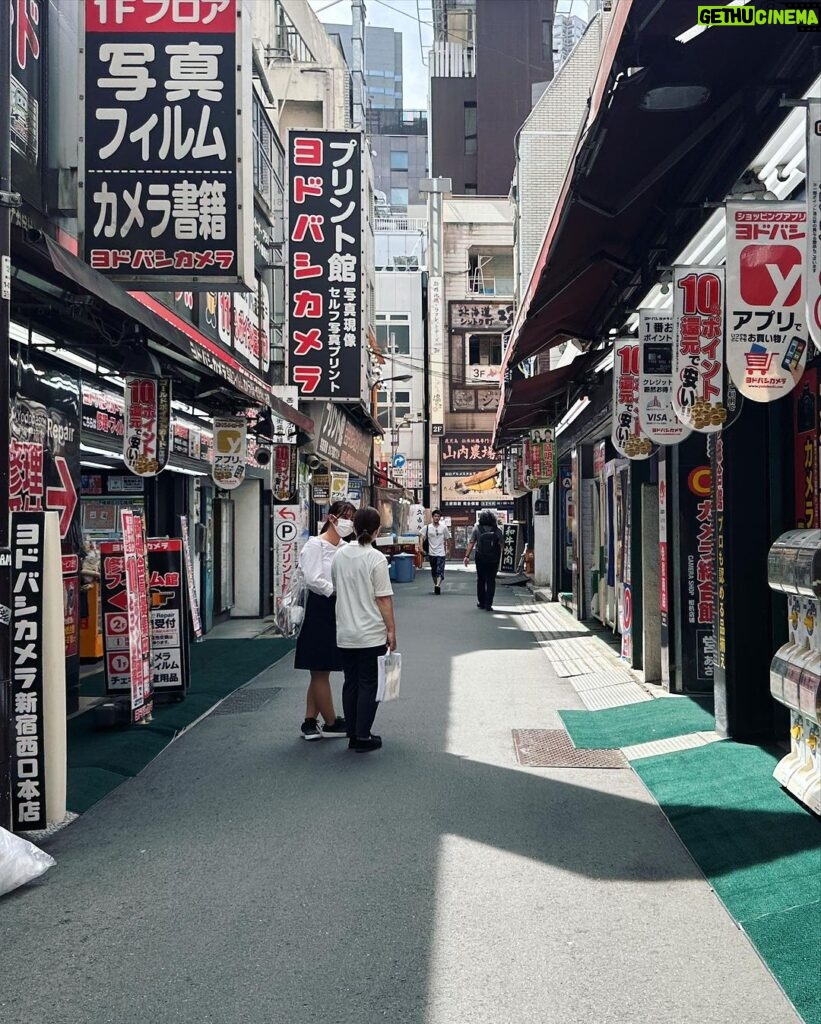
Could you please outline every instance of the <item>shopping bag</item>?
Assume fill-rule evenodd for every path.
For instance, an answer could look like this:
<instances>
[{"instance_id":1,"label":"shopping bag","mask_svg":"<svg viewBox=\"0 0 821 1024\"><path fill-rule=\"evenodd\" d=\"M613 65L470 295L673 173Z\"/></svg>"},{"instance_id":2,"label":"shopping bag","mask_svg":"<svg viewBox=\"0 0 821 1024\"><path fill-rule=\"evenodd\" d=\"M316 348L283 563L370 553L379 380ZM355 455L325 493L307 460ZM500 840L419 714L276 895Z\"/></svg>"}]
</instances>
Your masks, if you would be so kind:
<instances>
[{"instance_id":1,"label":"shopping bag","mask_svg":"<svg viewBox=\"0 0 821 1024\"><path fill-rule=\"evenodd\" d=\"M378 672L377 701L382 702L393 700L399 696L400 687L402 656L396 652L390 652L378 657Z\"/></svg>"},{"instance_id":2,"label":"shopping bag","mask_svg":"<svg viewBox=\"0 0 821 1024\"><path fill-rule=\"evenodd\" d=\"M308 592L301 569L296 567L292 574L287 588L279 602L275 615L276 627L285 638L294 638L298 636L303 623Z\"/></svg>"},{"instance_id":3,"label":"shopping bag","mask_svg":"<svg viewBox=\"0 0 821 1024\"><path fill-rule=\"evenodd\" d=\"M16 888L38 877L55 864L54 858L30 842L0 827L0 895L10 892Z\"/></svg>"}]
</instances>

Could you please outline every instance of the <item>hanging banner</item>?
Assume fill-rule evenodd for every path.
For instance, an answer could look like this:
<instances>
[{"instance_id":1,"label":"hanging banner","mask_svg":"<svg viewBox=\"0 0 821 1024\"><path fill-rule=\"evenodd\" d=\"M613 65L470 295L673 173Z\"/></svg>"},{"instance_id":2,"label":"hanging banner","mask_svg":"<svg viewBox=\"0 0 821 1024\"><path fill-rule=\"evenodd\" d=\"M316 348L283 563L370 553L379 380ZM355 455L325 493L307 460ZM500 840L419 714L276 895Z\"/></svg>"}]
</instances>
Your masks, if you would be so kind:
<instances>
[{"instance_id":1,"label":"hanging banner","mask_svg":"<svg viewBox=\"0 0 821 1024\"><path fill-rule=\"evenodd\" d=\"M806 371L800 385L793 393L794 455L794 524L797 528L815 529L819 527L819 376L817 368L813 367Z\"/></svg>"},{"instance_id":2,"label":"hanging banner","mask_svg":"<svg viewBox=\"0 0 821 1024\"><path fill-rule=\"evenodd\" d=\"M803 374L807 355L807 337L805 291L808 209L804 203L740 202L726 204L727 327L727 366L733 381L743 396L758 402L774 401L791 392Z\"/></svg>"},{"instance_id":3,"label":"hanging banner","mask_svg":"<svg viewBox=\"0 0 821 1024\"><path fill-rule=\"evenodd\" d=\"M613 417L611 435L612 443L619 453L630 459L644 460L655 452L654 444L643 432L639 418L639 344L630 337L616 340L614 347L613 393Z\"/></svg>"},{"instance_id":4,"label":"hanging banner","mask_svg":"<svg viewBox=\"0 0 821 1024\"><path fill-rule=\"evenodd\" d=\"M313 500L316 505L324 505L329 504L330 484L330 477L327 473L317 474L315 473L312 478L312 482Z\"/></svg>"},{"instance_id":5,"label":"hanging banner","mask_svg":"<svg viewBox=\"0 0 821 1024\"><path fill-rule=\"evenodd\" d=\"M678 420L698 432L707 433L719 431L727 421L728 411L725 403L724 304L724 269L717 267L704 268L681 266L673 268L674 306L674 349L673 374L674 378L673 407Z\"/></svg>"},{"instance_id":6,"label":"hanging banner","mask_svg":"<svg viewBox=\"0 0 821 1024\"><path fill-rule=\"evenodd\" d=\"M274 529L274 556L273 589L275 612L279 609L282 599L287 592L298 563L301 527L301 508L297 505L275 505L273 509Z\"/></svg>"},{"instance_id":7,"label":"hanging banner","mask_svg":"<svg viewBox=\"0 0 821 1024\"><path fill-rule=\"evenodd\" d=\"M111 279L156 291L185 285L189 289L253 287L253 204L242 199L251 191L250 127L247 122L251 108L250 39L243 38L240 0L189 0L175 3L123 2L119 0L85 0L82 7L85 12L79 170L81 254L87 264Z\"/></svg>"},{"instance_id":8,"label":"hanging banner","mask_svg":"<svg viewBox=\"0 0 821 1024\"><path fill-rule=\"evenodd\" d=\"M809 100L808 106L806 150L807 154L806 195L808 218L807 278L807 289L806 308L809 333L816 347L821 350L821 99L814 98Z\"/></svg>"},{"instance_id":9,"label":"hanging banner","mask_svg":"<svg viewBox=\"0 0 821 1024\"><path fill-rule=\"evenodd\" d=\"M189 535L188 520L186 516L181 516L180 521L183 552L192 629L197 640L202 637L203 631L194 580L193 567Z\"/></svg>"},{"instance_id":10,"label":"hanging banner","mask_svg":"<svg viewBox=\"0 0 821 1024\"><path fill-rule=\"evenodd\" d=\"M14 598L11 622L11 679L9 717L12 746L11 780L12 786L12 823L17 831L46 828L46 807L43 684L43 597L45 513L25 511L13 513L11 517L12 591Z\"/></svg>"},{"instance_id":11,"label":"hanging banner","mask_svg":"<svg viewBox=\"0 0 821 1024\"><path fill-rule=\"evenodd\" d=\"M296 385L301 396L359 401L362 395L362 311L365 307L363 255L365 219L362 212L365 199L362 166L363 134L359 132L291 131L289 137L289 273L290 319L289 383Z\"/></svg>"},{"instance_id":12,"label":"hanging banner","mask_svg":"<svg viewBox=\"0 0 821 1024\"><path fill-rule=\"evenodd\" d=\"M517 566L517 558L518 538L520 527L520 523L505 523L503 527L503 543L500 570L503 573L515 573Z\"/></svg>"},{"instance_id":13,"label":"hanging banner","mask_svg":"<svg viewBox=\"0 0 821 1024\"><path fill-rule=\"evenodd\" d=\"M331 480L330 485L330 503L332 504L339 500L348 500L348 486L350 473L331 472L330 476Z\"/></svg>"},{"instance_id":14,"label":"hanging banner","mask_svg":"<svg viewBox=\"0 0 821 1024\"><path fill-rule=\"evenodd\" d=\"M213 422L214 440L212 458L212 479L219 488L230 490L236 489L243 481L245 477L247 453L247 422L245 418L234 417L230 418L215 418Z\"/></svg>"},{"instance_id":15,"label":"hanging banner","mask_svg":"<svg viewBox=\"0 0 821 1024\"><path fill-rule=\"evenodd\" d=\"M691 428L683 423L676 415L673 407L674 383L673 369L674 343L673 316L658 314L652 310L642 309L640 313L639 335L640 357L639 401L639 419L642 430L651 440L661 445L677 444L691 434Z\"/></svg>"},{"instance_id":16,"label":"hanging banner","mask_svg":"<svg viewBox=\"0 0 821 1024\"><path fill-rule=\"evenodd\" d=\"M123 459L129 470L138 477L151 477L158 475L166 466L169 458L171 445L171 379L128 375L125 382L124 424L123 439Z\"/></svg>"},{"instance_id":17,"label":"hanging banner","mask_svg":"<svg viewBox=\"0 0 821 1024\"><path fill-rule=\"evenodd\" d=\"M296 499L298 484L297 478L298 450L295 445L283 444L274 445L273 486L273 498L275 503L286 504L293 503Z\"/></svg>"},{"instance_id":18,"label":"hanging banner","mask_svg":"<svg viewBox=\"0 0 821 1024\"><path fill-rule=\"evenodd\" d=\"M551 428L532 430L529 437L529 450L530 456L529 467L529 488L534 489L549 485L555 480L556 470L555 431Z\"/></svg>"}]
</instances>

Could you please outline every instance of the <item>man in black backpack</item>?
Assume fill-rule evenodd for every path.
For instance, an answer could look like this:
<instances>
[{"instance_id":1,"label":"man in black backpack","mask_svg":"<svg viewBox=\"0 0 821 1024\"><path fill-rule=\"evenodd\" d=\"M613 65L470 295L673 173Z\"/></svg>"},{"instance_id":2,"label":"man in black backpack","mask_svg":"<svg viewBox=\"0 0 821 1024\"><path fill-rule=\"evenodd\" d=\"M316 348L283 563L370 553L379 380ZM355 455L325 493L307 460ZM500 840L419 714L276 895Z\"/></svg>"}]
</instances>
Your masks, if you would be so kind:
<instances>
[{"instance_id":1,"label":"man in black backpack","mask_svg":"<svg viewBox=\"0 0 821 1024\"><path fill-rule=\"evenodd\" d=\"M472 531L464 560L464 565L468 565L470 556L475 546L476 552L475 556L477 576L477 607L483 610L491 611L496 587L496 580L502 553L503 535L497 524L496 518L492 512L485 510L480 514L478 523Z\"/></svg>"}]
</instances>

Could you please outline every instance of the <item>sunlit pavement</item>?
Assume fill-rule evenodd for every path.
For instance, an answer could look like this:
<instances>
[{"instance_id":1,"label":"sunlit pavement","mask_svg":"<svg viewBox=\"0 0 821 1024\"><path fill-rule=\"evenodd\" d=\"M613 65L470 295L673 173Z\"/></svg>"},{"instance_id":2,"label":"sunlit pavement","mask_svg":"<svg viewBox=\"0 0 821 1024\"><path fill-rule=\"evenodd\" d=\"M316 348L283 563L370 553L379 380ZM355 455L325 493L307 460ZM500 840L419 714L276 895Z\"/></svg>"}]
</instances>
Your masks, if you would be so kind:
<instances>
[{"instance_id":1,"label":"sunlit pavement","mask_svg":"<svg viewBox=\"0 0 821 1024\"><path fill-rule=\"evenodd\" d=\"M556 1024L713 1024L740 1019L740 1006L759 1024L798 1020L765 967L713 894L640 781L630 769L535 769L517 764L510 730L561 728L557 709L583 706L569 683L554 676L527 626L528 591L499 586L493 614L476 610L473 573L449 567L442 596L434 597L429 573L419 572L415 584L396 584L399 648L404 656L402 698L379 710L375 727L385 748L366 756L347 751L344 740L300 741L306 680L288 658L249 684L263 702L259 710L210 716L48 844L58 865L37 884L0 901L0 1020L10 1023L201 1022L492 1024L517 1021Z\"/></svg>"}]
</instances>

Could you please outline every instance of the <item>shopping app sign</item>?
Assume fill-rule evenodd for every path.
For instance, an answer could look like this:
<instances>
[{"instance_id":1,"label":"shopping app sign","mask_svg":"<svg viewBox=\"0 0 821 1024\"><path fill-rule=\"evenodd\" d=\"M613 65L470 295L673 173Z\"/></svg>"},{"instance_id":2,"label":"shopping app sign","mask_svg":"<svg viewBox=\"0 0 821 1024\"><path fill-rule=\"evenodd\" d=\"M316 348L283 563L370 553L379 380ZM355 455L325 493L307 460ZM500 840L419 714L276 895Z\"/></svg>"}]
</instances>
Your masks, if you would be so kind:
<instances>
[{"instance_id":1,"label":"shopping app sign","mask_svg":"<svg viewBox=\"0 0 821 1024\"><path fill-rule=\"evenodd\" d=\"M673 317L657 313L653 310L640 310L639 345L640 350L639 399L639 422L645 434L656 443L663 445L677 444L691 434L691 428L679 420L673 408L674 380L673 371L674 342Z\"/></svg>"},{"instance_id":2,"label":"shopping app sign","mask_svg":"<svg viewBox=\"0 0 821 1024\"><path fill-rule=\"evenodd\" d=\"M727 204L726 220L727 252L727 363L732 380L743 395L756 402L771 402L791 392L803 374L807 355L806 295L807 209L804 203L741 202Z\"/></svg>"}]
</instances>

